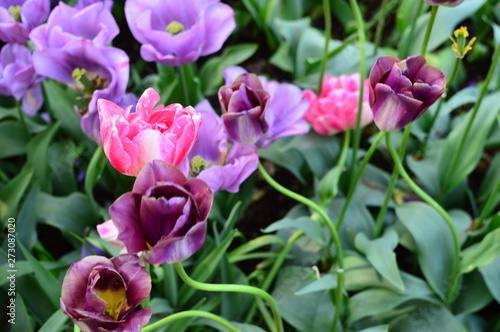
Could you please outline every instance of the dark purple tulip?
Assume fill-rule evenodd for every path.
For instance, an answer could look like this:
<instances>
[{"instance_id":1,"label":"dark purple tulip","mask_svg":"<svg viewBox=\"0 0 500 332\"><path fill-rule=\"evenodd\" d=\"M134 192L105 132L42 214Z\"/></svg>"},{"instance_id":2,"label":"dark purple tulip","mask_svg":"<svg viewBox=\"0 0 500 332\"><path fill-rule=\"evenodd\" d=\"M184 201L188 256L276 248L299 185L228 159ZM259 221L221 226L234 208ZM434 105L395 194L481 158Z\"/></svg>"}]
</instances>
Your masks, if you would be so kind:
<instances>
[{"instance_id":1,"label":"dark purple tulip","mask_svg":"<svg viewBox=\"0 0 500 332\"><path fill-rule=\"evenodd\" d=\"M465 0L424 0L426 3L432 6L442 5L445 6L450 7L454 7L459 5Z\"/></svg>"},{"instance_id":2,"label":"dark purple tulip","mask_svg":"<svg viewBox=\"0 0 500 332\"><path fill-rule=\"evenodd\" d=\"M83 331L95 332L102 331L129 332L139 332L143 326L147 324L152 314L151 307L136 310L139 304L151 293L151 279L142 262L136 255L122 255L110 259L100 256L88 256L72 264L63 280L60 304L62 311L71 318L74 323Z\"/></svg>"},{"instance_id":3,"label":"dark purple tulip","mask_svg":"<svg viewBox=\"0 0 500 332\"><path fill-rule=\"evenodd\" d=\"M21 44L5 44L0 52L0 94L5 95L11 95L18 100L22 100L23 108L28 115L33 116L40 108L43 102L43 96L40 84L42 77L38 76L33 68L31 51L27 47Z\"/></svg>"},{"instance_id":4,"label":"dark purple tulip","mask_svg":"<svg viewBox=\"0 0 500 332\"><path fill-rule=\"evenodd\" d=\"M231 192L238 192L240 184L244 181L257 169L258 159L257 149L253 146L249 146L237 143L234 143L229 151L228 142L228 138L222 120L215 112L210 104L207 100L204 100L195 106L195 110L201 114L201 120L203 124L200 129L199 136L193 148L189 154L188 159L191 175L196 177L207 183L213 192L224 190Z\"/></svg>"},{"instance_id":5,"label":"dark purple tulip","mask_svg":"<svg viewBox=\"0 0 500 332\"><path fill-rule=\"evenodd\" d=\"M436 68L425 64L425 58L419 55L409 57L403 61L393 56L384 56L377 59L371 70L369 78L370 82L370 96L369 100L374 116L374 121L380 130L389 132L399 130L417 119L444 93L446 82L445 75Z\"/></svg>"},{"instance_id":6,"label":"dark purple tulip","mask_svg":"<svg viewBox=\"0 0 500 332\"><path fill-rule=\"evenodd\" d=\"M243 73L236 78L230 85L222 86L217 93L222 110L222 118L228 134L234 141L247 145L253 145L268 129L268 125L265 119L265 112L270 98L269 93L263 90L262 85L259 79L255 74Z\"/></svg>"},{"instance_id":7,"label":"dark purple tulip","mask_svg":"<svg viewBox=\"0 0 500 332\"><path fill-rule=\"evenodd\" d=\"M199 57L219 51L224 43L236 26L234 18L234 13L231 7L216 0L173 0L157 1L127 0L125 4L125 13L128 24L133 35L142 44L141 55L146 61L153 61L169 66L179 66L183 64L196 61Z\"/></svg>"},{"instance_id":8,"label":"dark purple tulip","mask_svg":"<svg viewBox=\"0 0 500 332\"><path fill-rule=\"evenodd\" d=\"M28 41L30 31L46 20L50 10L50 0L14 0L4 1L6 0L0 2L0 39L7 43L24 43Z\"/></svg>"},{"instance_id":9,"label":"dark purple tulip","mask_svg":"<svg viewBox=\"0 0 500 332\"><path fill-rule=\"evenodd\" d=\"M265 77L259 76L258 78L261 84L263 90L269 94L269 101L265 110L264 119L268 129L266 132L260 135L255 143L256 148L264 149L268 147L279 138L289 136L308 133L309 129L309 125L303 118L309 107L309 101L303 98L303 93L300 88L292 84L283 83L279 83L275 81L268 81ZM242 67L229 67L224 70L224 76L226 85L230 84L240 75L246 72Z\"/></svg>"},{"instance_id":10,"label":"dark purple tulip","mask_svg":"<svg viewBox=\"0 0 500 332\"><path fill-rule=\"evenodd\" d=\"M212 205L213 194L208 185L200 179L192 179L186 180L185 176L176 168L162 161L156 160L145 165L140 172L131 192L126 193L117 199L109 208L110 215L119 232L118 240L123 242L128 253L136 253L151 250L147 261L152 264L171 263L183 261L195 253L205 243L206 221Z\"/></svg>"}]
</instances>

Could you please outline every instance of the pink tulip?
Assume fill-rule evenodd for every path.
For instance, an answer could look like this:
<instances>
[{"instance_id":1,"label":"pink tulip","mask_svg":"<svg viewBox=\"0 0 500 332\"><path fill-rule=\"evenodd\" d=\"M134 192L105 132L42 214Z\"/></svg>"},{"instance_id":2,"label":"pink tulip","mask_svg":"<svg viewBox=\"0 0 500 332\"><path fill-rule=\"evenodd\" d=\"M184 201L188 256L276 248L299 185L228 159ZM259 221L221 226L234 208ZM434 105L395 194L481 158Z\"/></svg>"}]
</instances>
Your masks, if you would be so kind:
<instances>
[{"instance_id":1,"label":"pink tulip","mask_svg":"<svg viewBox=\"0 0 500 332\"><path fill-rule=\"evenodd\" d=\"M160 105L154 108L161 98L154 89L148 88L138 101L135 112L131 113L132 106L123 109L111 101L102 99L98 100L98 108L100 123L100 132L104 151L113 167L123 174L136 176L146 163L156 160L161 160L170 165L177 166L187 155L197 140L201 122L201 116L190 106L184 108L179 104L173 104L166 106Z\"/></svg>"},{"instance_id":2,"label":"pink tulip","mask_svg":"<svg viewBox=\"0 0 500 332\"><path fill-rule=\"evenodd\" d=\"M339 77L328 75L324 79L320 96L316 96L314 92L310 90L304 91L304 97L310 101L311 105L304 119L311 124L316 132L323 135L332 135L346 130L355 128L358 108L359 88L359 74L354 74L349 76L341 76ZM373 121L371 109L368 102L369 90L368 80L366 80L364 89L362 109L361 126L365 126Z\"/></svg>"}]
</instances>

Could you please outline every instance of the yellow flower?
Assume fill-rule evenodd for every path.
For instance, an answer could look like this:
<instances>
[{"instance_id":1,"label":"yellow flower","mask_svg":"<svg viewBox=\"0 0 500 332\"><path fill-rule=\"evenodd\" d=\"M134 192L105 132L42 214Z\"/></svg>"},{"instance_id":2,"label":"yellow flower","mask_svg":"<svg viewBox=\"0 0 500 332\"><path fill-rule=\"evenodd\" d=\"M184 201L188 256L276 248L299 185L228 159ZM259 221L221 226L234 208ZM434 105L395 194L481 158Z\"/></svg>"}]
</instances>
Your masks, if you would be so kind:
<instances>
[{"instance_id":1,"label":"yellow flower","mask_svg":"<svg viewBox=\"0 0 500 332\"><path fill-rule=\"evenodd\" d=\"M467 44L467 38L469 35L467 27L463 26L453 32L454 33L456 40L451 36L449 36L453 43L451 47L457 58L461 59L465 56L468 51L472 50L472 46L476 39L474 36Z\"/></svg>"}]
</instances>

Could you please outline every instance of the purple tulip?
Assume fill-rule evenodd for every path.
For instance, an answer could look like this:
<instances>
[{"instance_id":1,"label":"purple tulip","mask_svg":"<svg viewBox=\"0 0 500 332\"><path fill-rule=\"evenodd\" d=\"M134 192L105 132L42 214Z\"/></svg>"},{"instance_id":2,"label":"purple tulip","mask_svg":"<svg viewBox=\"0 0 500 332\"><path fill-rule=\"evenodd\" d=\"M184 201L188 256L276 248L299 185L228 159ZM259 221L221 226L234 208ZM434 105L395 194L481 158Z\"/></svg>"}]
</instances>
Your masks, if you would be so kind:
<instances>
[{"instance_id":1,"label":"purple tulip","mask_svg":"<svg viewBox=\"0 0 500 332\"><path fill-rule=\"evenodd\" d=\"M459 5L465 0L425 0L423 1L432 6L443 5L441 6L454 7Z\"/></svg>"},{"instance_id":2,"label":"purple tulip","mask_svg":"<svg viewBox=\"0 0 500 332\"><path fill-rule=\"evenodd\" d=\"M380 130L389 132L400 130L419 117L444 93L446 82L445 75L436 68L425 64L425 58L419 55L409 57L403 61L393 56L384 56L377 59L371 70L369 78L370 82L370 95L369 102L373 112L374 121Z\"/></svg>"},{"instance_id":3,"label":"purple tulip","mask_svg":"<svg viewBox=\"0 0 500 332\"><path fill-rule=\"evenodd\" d=\"M138 306L149 294L151 290L151 279L140 259L135 255L123 255L109 259L101 256L88 256L79 261L72 264L63 280L60 304L62 311L71 318L74 323L83 331L104 331L127 332L138 332L150 319L152 312L151 307L135 310Z\"/></svg>"},{"instance_id":4,"label":"purple tulip","mask_svg":"<svg viewBox=\"0 0 500 332\"><path fill-rule=\"evenodd\" d=\"M123 242L129 253L136 253L144 251L151 251L147 261L152 264L171 263L183 261L195 253L205 243L206 221L212 205L213 195L208 185L200 179L187 179L178 169L159 160L155 160L145 165L137 177L132 192L126 193L120 197L111 205L109 210L111 218L118 229L118 240Z\"/></svg>"},{"instance_id":5,"label":"purple tulip","mask_svg":"<svg viewBox=\"0 0 500 332\"><path fill-rule=\"evenodd\" d=\"M28 115L33 116L40 108L43 102L43 96L40 83L43 77L38 76L33 68L31 51L26 46L19 44L5 44L0 52L0 94L5 95L11 95L18 100L22 100L23 108Z\"/></svg>"},{"instance_id":6,"label":"purple tulip","mask_svg":"<svg viewBox=\"0 0 500 332\"><path fill-rule=\"evenodd\" d=\"M50 11L50 0L12 0L6 1L4 0L0 2L0 39L7 43L24 43L28 41L30 31L47 19Z\"/></svg>"},{"instance_id":7,"label":"purple tulip","mask_svg":"<svg viewBox=\"0 0 500 332\"><path fill-rule=\"evenodd\" d=\"M195 106L195 110L201 114L201 120L203 124L200 130L198 139L188 156L189 167L191 175L196 177L207 183L213 192L224 190L231 192L238 192L240 184L244 181L257 169L258 159L257 149L253 146L249 146L237 143L233 144L230 150L228 148L228 138L222 120L215 112L210 104L207 100L204 100Z\"/></svg>"},{"instance_id":8,"label":"purple tulip","mask_svg":"<svg viewBox=\"0 0 500 332\"><path fill-rule=\"evenodd\" d=\"M303 118L309 107L309 101L303 98L303 93L300 88L292 84L284 83L279 83L275 81L268 81L264 76L258 76L263 90L269 94L269 101L265 109L264 118L268 130L260 135L255 144L256 148L264 149L268 147L278 139L278 138L300 134L306 134L309 130L309 125ZM224 77L227 86L236 80L238 76L246 72L242 67L229 67L224 70ZM233 127L230 129L234 131L238 129ZM226 123L226 129L230 132L228 128Z\"/></svg>"},{"instance_id":9,"label":"purple tulip","mask_svg":"<svg viewBox=\"0 0 500 332\"><path fill-rule=\"evenodd\" d=\"M92 4L97 3L104 3L104 7L109 10L111 11L113 6L114 1L112 0L78 0L78 2L75 6L75 8L80 9L84 8Z\"/></svg>"},{"instance_id":10,"label":"purple tulip","mask_svg":"<svg viewBox=\"0 0 500 332\"><path fill-rule=\"evenodd\" d=\"M156 1L128 0L125 4L125 13L128 24L133 35L142 44L141 55L146 61L152 61L171 66L177 66L196 61L199 57L219 51L224 43L235 27L234 13L231 7L216 0L186 0L182 1L174 0Z\"/></svg>"}]
</instances>

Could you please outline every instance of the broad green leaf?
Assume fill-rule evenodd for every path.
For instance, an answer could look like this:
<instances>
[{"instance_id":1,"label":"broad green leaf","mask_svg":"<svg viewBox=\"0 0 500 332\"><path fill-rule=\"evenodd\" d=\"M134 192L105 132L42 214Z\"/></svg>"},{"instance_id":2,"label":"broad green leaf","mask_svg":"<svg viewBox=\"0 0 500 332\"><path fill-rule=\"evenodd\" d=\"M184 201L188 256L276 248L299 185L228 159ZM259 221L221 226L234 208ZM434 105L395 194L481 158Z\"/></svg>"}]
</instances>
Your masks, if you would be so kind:
<instances>
[{"instance_id":1,"label":"broad green leaf","mask_svg":"<svg viewBox=\"0 0 500 332\"><path fill-rule=\"evenodd\" d=\"M304 18L298 19L293 21L278 19L280 18L275 19L275 22L278 33L283 37L290 48L290 54L292 57L292 61L294 61L296 56L297 48L300 37L305 30L311 25L311 20L308 16ZM292 71L294 68L294 62L292 64Z\"/></svg>"},{"instance_id":2,"label":"broad green leaf","mask_svg":"<svg viewBox=\"0 0 500 332\"><path fill-rule=\"evenodd\" d=\"M241 245L235 249L228 253L228 258L230 259L240 255L243 255L254 251L258 249L266 246L275 245L283 246L284 242L280 237L273 235L264 235L253 239Z\"/></svg>"},{"instance_id":3,"label":"broad green leaf","mask_svg":"<svg viewBox=\"0 0 500 332\"><path fill-rule=\"evenodd\" d=\"M394 251L398 243L398 236L396 232L392 230L388 230L383 237L373 240L369 240L364 233L359 233L355 239L355 244L358 250L365 254L366 258L379 273L393 285L398 289L402 291L404 290L404 286L396 259Z\"/></svg>"},{"instance_id":4,"label":"broad green leaf","mask_svg":"<svg viewBox=\"0 0 500 332\"><path fill-rule=\"evenodd\" d=\"M22 155L26 153L26 146L29 140L30 136L26 131L20 122L16 121L7 120L0 122L0 159L16 156Z\"/></svg>"},{"instance_id":5,"label":"broad green leaf","mask_svg":"<svg viewBox=\"0 0 500 332\"><path fill-rule=\"evenodd\" d=\"M27 153L28 157L27 162L28 167L32 167L35 175L39 182L42 190L49 192L51 191L50 173L51 173L50 167L47 160L48 156L47 152L50 144L62 121L60 120L36 136L27 144Z\"/></svg>"},{"instance_id":6,"label":"broad green leaf","mask_svg":"<svg viewBox=\"0 0 500 332\"><path fill-rule=\"evenodd\" d=\"M500 228L494 230L487 234L479 244L475 245L467 250L463 255L461 265L461 271L464 273L468 273L481 266L488 265L492 263L497 260L500 256Z\"/></svg>"},{"instance_id":7,"label":"broad green leaf","mask_svg":"<svg viewBox=\"0 0 500 332\"><path fill-rule=\"evenodd\" d=\"M33 269L29 262L24 260L16 260L15 267L17 272L16 273L16 278L19 278L25 275L33 273ZM8 283L9 281L8 277L10 276L11 272L7 272L11 270L8 263L6 263L0 266L0 286L4 286L3 285Z\"/></svg>"},{"instance_id":8,"label":"broad green leaf","mask_svg":"<svg viewBox=\"0 0 500 332\"><path fill-rule=\"evenodd\" d=\"M481 274L477 271L472 271L474 272L464 275L462 286L458 291L458 297L453 302L453 312L456 314L469 314L477 312L490 303L493 298L489 291L487 286Z\"/></svg>"},{"instance_id":9,"label":"broad green leaf","mask_svg":"<svg viewBox=\"0 0 500 332\"><path fill-rule=\"evenodd\" d=\"M38 219L36 212L36 203L39 191L38 186L34 185L31 189L26 198L21 208L20 207L19 217L17 220L16 225L17 237L18 241L22 242L27 249L31 250L35 244L37 239L37 234L36 227Z\"/></svg>"},{"instance_id":10,"label":"broad green leaf","mask_svg":"<svg viewBox=\"0 0 500 332\"><path fill-rule=\"evenodd\" d=\"M317 191L321 202L322 207L328 204L331 200L337 196L338 192L338 187L339 181L343 171L343 167L336 165L326 173L323 177L319 182Z\"/></svg>"},{"instance_id":11,"label":"broad green leaf","mask_svg":"<svg viewBox=\"0 0 500 332\"><path fill-rule=\"evenodd\" d=\"M322 245L326 245L326 240L324 234L323 228L318 223L314 221L309 217L300 217L295 219L289 218L285 218L280 220L273 223L263 230L264 233L268 233L276 231L280 229L287 228L292 228L301 230L309 237L317 242Z\"/></svg>"},{"instance_id":12,"label":"broad green leaf","mask_svg":"<svg viewBox=\"0 0 500 332\"><path fill-rule=\"evenodd\" d=\"M478 199L484 204L490 197L494 188L500 181L500 154L497 153L493 159L489 164L488 170L481 184L479 192ZM493 206L497 206L500 201L500 193L497 192L495 197Z\"/></svg>"},{"instance_id":13,"label":"broad green leaf","mask_svg":"<svg viewBox=\"0 0 500 332\"><path fill-rule=\"evenodd\" d=\"M500 284L498 280L500 273L500 258L488 265L485 265L478 268L479 272L481 273L488 288L491 294L499 304L500 302Z\"/></svg>"},{"instance_id":14,"label":"broad green leaf","mask_svg":"<svg viewBox=\"0 0 500 332\"><path fill-rule=\"evenodd\" d=\"M39 332L57 332L62 331L65 324L69 319L70 318L59 309L46 321L38 331Z\"/></svg>"},{"instance_id":15,"label":"broad green leaf","mask_svg":"<svg viewBox=\"0 0 500 332\"><path fill-rule=\"evenodd\" d=\"M368 163L363 172L360 181L357 183L353 197L356 201L363 202L367 206L371 206L380 207L384 201L386 189L390 181L390 174L379 168ZM388 206L393 207L395 203L391 199Z\"/></svg>"},{"instance_id":16,"label":"broad green leaf","mask_svg":"<svg viewBox=\"0 0 500 332\"><path fill-rule=\"evenodd\" d=\"M316 280L299 290L295 292L295 295L303 295L324 290L328 290L333 289L337 287L337 281L336 277L332 274L326 274L326 275Z\"/></svg>"},{"instance_id":17,"label":"broad green leaf","mask_svg":"<svg viewBox=\"0 0 500 332\"><path fill-rule=\"evenodd\" d=\"M15 323L11 325L11 332L25 332L34 331L31 323L31 318L28 313L27 309L24 303L23 299L20 294L16 294L15 299ZM6 316L10 318L12 316Z\"/></svg>"},{"instance_id":18,"label":"broad green leaf","mask_svg":"<svg viewBox=\"0 0 500 332\"><path fill-rule=\"evenodd\" d=\"M432 289L443 299L446 293L448 285L448 281L453 272L454 247L451 233L445 222L439 214L430 206L424 203L418 202L410 202L396 208L396 213L400 221L408 230L414 238L417 249L417 258L422 272Z\"/></svg>"},{"instance_id":19,"label":"broad green leaf","mask_svg":"<svg viewBox=\"0 0 500 332\"><path fill-rule=\"evenodd\" d=\"M222 75L224 70L228 67L237 65L252 57L258 49L258 44L252 43L247 43L245 44L240 44L227 47L220 56L210 58L203 66L200 71L199 76L202 90L205 95L211 95L216 94L220 86L224 85L223 77Z\"/></svg>"},{"instance_id":20,"label":"broad green leaf","mask_svg":"<svg viewBox=\"0 0 500 332\"><path fill-rule=\"evenodd\" d=\"M358 331L361 332L388 332L389 330L389 325L381 325L373 327L372 327Z\"/></svg>"},{"instance_id":21,"label":"broad green leaf","mask_svg":"<svg viewBox=\"0 0 500 332\"><path fill-rule=\"evenodd\" d=\"M293 65L293 58L291 54L291 47L289 42L282 42L279 47L277 51L270 57L269 61L270 63L284 71L292 73L294 68Z\"/></svg>"},{"instance_id":22,"label":"broad green leaf","mask_svg":"<svg viewBox=\"0 0 500 332\"><path fill-rule=\"evenodd\" d=\"M77 182L74 168L76 159L81 155L82 151L76 146L72 140L66 140L54 142L49 146L47 153L47 157L51 170L51 177L53 195L62 196L68 195L77 190Z\"/></svg>"},{"instance_id":23,"label":"broad green leaf","mask_svg":"<svg viewBox=\"0 0 500 332\"><path fill-rule=\"evenodd\" d=\"M17 209L23 195L29 185L33 175L33 169L27 168L21 172L7 184L4 187L0 188L0 200L6 205L1 205L0 216L3 225L5 224L8 218L12 218L16 215ZM5 206L5 209L2 207Z\"/></svg>"},{"instance_id":24,"label":"broad green leaf","mask_svg":"<svg viewBox=\"0 0 500 332\"><path fill-rule=\"evenodd\" d=\"M99 206L95 201L93 193L93 189L95 185L99 179L104 168L108 163L107 159L104 154L102 147L98 147L95 151L90 162L86 173L85 180L84 184L85 192L89 201L93 207L96 212L99 212Z\"/></svg>"}]
</instances>

